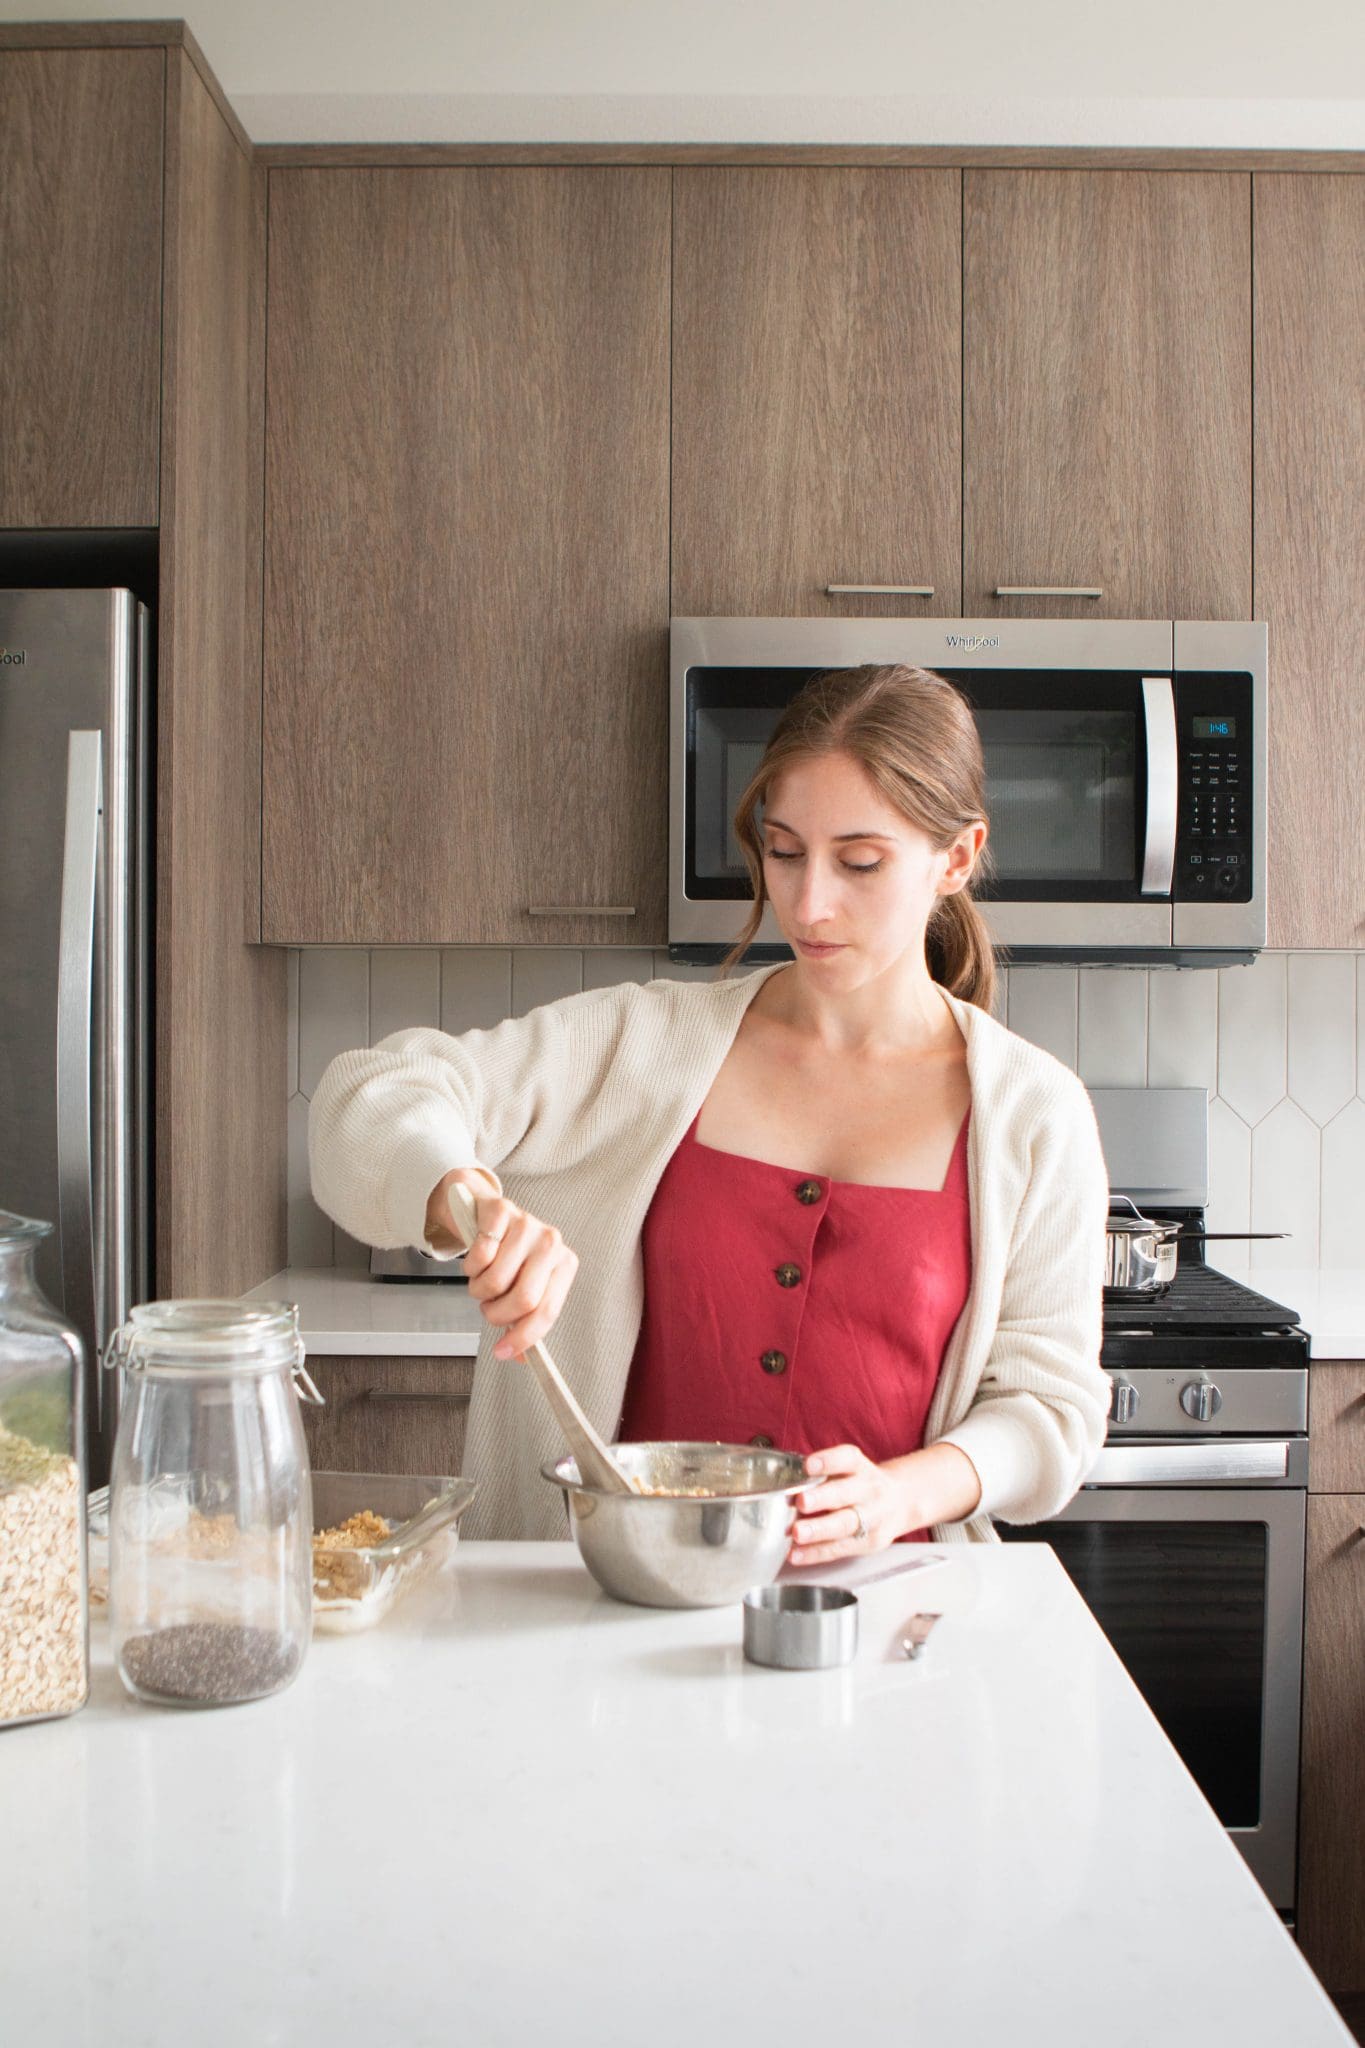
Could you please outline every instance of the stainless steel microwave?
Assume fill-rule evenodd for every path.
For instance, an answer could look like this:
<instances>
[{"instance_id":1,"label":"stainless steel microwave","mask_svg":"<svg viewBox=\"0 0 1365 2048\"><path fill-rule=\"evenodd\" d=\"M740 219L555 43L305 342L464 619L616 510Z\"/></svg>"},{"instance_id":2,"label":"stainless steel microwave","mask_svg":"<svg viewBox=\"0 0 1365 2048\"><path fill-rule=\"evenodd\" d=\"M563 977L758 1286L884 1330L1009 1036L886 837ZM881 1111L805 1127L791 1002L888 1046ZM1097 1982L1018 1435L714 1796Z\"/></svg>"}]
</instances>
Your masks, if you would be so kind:
<instances>
[{"instance_id":1,"label":"stainless steel microwave","mask_svg":"<svg viewBox=\"0 0 1365 2048\"><path fill-rule=\"evenodd\" d=\"M809 677L830 668L901 661L935 670L960 688L975 713L985 758L992 870L977 894L996 939L1011 959L1142 965L1227 965L1248 961L1266 940L1267 641L1265 624L1169 621L677 618L671 621L669 945L676 960L718 960L740 930L751 888L732 826L733 812L781 710ZM770 913L758 932L752 958L776 958L787 952Z\"/></svg>"}]
</instances>

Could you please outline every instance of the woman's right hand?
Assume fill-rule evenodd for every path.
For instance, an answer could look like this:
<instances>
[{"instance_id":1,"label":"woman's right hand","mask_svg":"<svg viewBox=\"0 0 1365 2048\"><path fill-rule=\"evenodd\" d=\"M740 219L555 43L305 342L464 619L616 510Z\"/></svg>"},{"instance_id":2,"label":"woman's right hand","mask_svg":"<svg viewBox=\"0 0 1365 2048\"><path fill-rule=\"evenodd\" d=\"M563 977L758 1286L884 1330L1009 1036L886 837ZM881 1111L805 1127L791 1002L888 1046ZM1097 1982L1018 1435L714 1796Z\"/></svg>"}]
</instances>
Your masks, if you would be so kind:
<instances>
[{"instance_id":1,"label":"woman's right hand","mask_svg":"<svg viewBox=\"0 0 1365 2048\"><path fill-rule=\"evenodd\" d=\"M426 1237L437 1250L458 1249L463 1240L454 1228L447 1191L454 1182L465 1186L476 1202L478 1234L463 1261L471 1298L478 1302L486 1321L503 1332L493 1350L498 1358L520 1357L547 1334L559 1315L579 1265L576 1254L565 1245L559 1231L499 1195L479 1169L453 1169L433 1190L427 1204Z\"/></svg>"}]
</instances>

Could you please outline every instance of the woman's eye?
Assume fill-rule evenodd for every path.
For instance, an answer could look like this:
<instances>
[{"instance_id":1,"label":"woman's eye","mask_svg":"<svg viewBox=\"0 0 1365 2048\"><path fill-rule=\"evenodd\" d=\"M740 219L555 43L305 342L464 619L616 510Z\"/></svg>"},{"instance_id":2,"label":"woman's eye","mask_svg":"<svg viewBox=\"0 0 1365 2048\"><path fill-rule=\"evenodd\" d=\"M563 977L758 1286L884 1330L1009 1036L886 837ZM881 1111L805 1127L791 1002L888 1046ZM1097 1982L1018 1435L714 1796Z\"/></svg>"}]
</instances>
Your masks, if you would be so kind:
<instances>
[{"instance_id":1,"label":"woman's eye","mask_svg":"<svg viewBox=\"0 0 1365 2048\"><path fill-rule=\"evenodd\" d=\"M868 875L876 873L884 863L879 859L869 864L858 864L847 862L841 863L848 871L863 875Z\"/></svg>"},{"instance_id":2,"label":"woman's eye","mask_svg":"<svg viewBox=\"0 0 1365 2048\"><path fill-rule=\"evenodd\" d=\"M785 861L799 859L799 855L796 851L782 850L772 847L768 847L765 852L772 859Z\"/></svg>"}]
</instances>

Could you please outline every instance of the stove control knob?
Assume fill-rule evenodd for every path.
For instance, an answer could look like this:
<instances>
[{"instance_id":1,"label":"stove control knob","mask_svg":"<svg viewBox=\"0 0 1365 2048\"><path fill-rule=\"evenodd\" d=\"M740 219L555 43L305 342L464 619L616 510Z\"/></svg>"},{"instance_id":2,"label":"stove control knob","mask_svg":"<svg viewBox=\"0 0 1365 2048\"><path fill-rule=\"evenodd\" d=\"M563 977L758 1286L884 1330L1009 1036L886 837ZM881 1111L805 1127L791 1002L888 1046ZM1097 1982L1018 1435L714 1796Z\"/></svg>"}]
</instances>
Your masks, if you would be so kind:
<instances>
[{"instance_id":1,"label":"stove control knob","mask_svg":"<svg viewBox=\"0 0 1365 2048\"><path fill-rule=\"evenodd\" d=\"M1127 1423L1133 1420L1138 1410L1140 1396L1138 1388L1129 1380L1121 1378L1112 1378L1110 1413L1113 1420L1118 1423Z\"/></svg>"},{"instance_id":2,"label":"stove control knob","mask_svg":"<svg viewBox=\"0 0 1365 2048\"><path fill-rule=\"evenodd\" d=\"M1207 1422L1213 1419L1222 1407L1223 1397L1219 1388L1206 1378L1187 1383L1182 1390L1180 1396L1181 1405L1186 1414L1200 1422Z\"/></svg>"}]
</instances>

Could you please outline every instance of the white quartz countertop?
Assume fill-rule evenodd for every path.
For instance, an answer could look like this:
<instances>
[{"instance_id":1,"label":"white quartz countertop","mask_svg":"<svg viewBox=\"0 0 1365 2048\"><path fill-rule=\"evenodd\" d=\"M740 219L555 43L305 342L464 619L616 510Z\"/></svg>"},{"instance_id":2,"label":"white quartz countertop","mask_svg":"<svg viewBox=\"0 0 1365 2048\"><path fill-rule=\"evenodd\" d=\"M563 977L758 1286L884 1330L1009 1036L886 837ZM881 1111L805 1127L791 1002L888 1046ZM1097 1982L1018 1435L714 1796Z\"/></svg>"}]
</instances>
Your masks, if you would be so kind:
<instances>
[{"instance_id":1,"label":"white quartz countertop","mask_svg":"<svg viewBox=\"0 0 1365 2048\"><path fill-rule=\"evenodd\" d=\"M866 1588L857 1662L826 1674L763 1671L742 1661L738 1607L696 1613L629 1609L601 1595L567 1544L465 1544L451 1565L370 1634L318 1638L296 1686L266 1703L201 1713L146 1709L121 1693L99 1624L92 1703L71 1720L17 1729L0 1739L7 1884L0 1933L5 2039L71 2048L333 2048L353 2042L407 2048L740 2044L1010 2043L1010 2048L1348 2048L1349 2036L1048 1547L976 1547L923 1575ZM944 1615L918 1663L890 1655L909 1611L932 1606Z\"/></svg>"},{"instance_id":2,"label":"white quartz countertop","mask_svg":"<svg viewBox=\"0 0 1365 2048\"><path fill-rule=\"evenodd\" d=\"M461 1282L375 1281L361 1268L289 1268L273 1276L245 1298L297 1302L305 1348L314 1355L421 1355L474 1356L485 1323Z\"/></svg>"},{"instance_id":3,"label":"white quartz countertop","mask_svg":"<svg viewBox=\"0 0 1365 2048\"><path fill-rule=\"evenodd\" d=\"M1300 1325L1309 1332L1313 1359L1365 1360L1365 1268L1274 1267L1262 1264L1249 1266L1225 1255L1209 1263L1298 1314Z\"/></svg>"},{"instance_id":4,"label":"white quartz countertop","mask_svg":"<svg viewBox=\"0 0 1365 2048\"><path fill-rule=\"evenodd\" d=\"M464 1287L454 1283L372 1281L363 1269L291 1268L274 1275L246 1298L297 1301L305 1343L314 1355L475 1355L483 1320ZM1209 1262L1265 1295L1294 1309L1310 1335L1313 1358L1365 1360L1365 1268L1305 1268L1249 1267L1225 1256Z\"/></svg>"}]
</instances>

